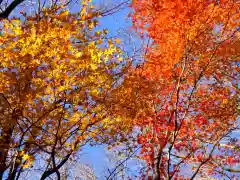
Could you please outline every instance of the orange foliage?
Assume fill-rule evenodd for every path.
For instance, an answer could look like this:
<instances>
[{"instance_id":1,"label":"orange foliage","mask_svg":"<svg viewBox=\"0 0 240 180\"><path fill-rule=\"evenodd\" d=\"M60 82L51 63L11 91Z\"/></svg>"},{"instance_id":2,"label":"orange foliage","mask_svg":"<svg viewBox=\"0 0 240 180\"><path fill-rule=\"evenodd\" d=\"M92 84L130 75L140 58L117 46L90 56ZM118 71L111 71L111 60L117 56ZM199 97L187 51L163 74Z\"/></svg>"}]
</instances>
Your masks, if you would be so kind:
<instances>
[{"instance_id":1,"label":"orange foliage","mask_svg":"<svg viewBox=\"0 0 240 180\"><path fill-rule=\"evenodd\" d=\"M184 164L194 168L190 178L202 175L215 177L216 173L220 176L225 177L229 171L239 163L239 148L233 138L226 138L238 129L237 119L239 115L238 95L240 42L238 28L240 24L240 3L232 0L219 1L209 0L136 0L131 4L134 11L132 18L135 29L141 34L146 34L153 40L146 56L146 60L142 69L138 70L150 82L154 82L154 90L149 91L153 98L151 102L151 114L144 114L144 109L136 116L135 123L142 131L138 142L143 146L142 151L143 157L149 164L149 168L154 174L155 179L173 178L182 177L181 171ZM146 97L139 92L138 99Z\"/></svg>"}]
</instances>

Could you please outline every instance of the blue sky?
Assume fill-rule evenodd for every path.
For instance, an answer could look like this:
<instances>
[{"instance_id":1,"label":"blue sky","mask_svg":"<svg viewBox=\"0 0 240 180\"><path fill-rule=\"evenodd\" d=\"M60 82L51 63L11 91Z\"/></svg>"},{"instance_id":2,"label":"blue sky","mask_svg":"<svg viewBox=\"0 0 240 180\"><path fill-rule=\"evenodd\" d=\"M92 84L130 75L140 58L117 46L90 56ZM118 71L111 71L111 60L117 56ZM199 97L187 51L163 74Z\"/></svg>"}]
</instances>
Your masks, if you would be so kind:
<instances>
[{"instance_id":1,"label":"blue sky","mask_svg":"<svg viewBox=\"0 0 240 180\"><path fill-rule=\"evenodd\" d=\"M121 39L121 43L125 46L131 44L128 42L129 38L126 34L125 36L121 33L125 32L129 32L131 28L131 22L129 18L127 18L128 13L132 10L131 9L126 7L126 4L123 9L116 13L112 15L103 17L98 20L100 20L99 25L100 28L107 28L109 32L108 35L111 37L115 37ZM103 146L95 147L86 146L81 153L81 158L80 156L81 161L85 164L90 164L94 171L97 178L102 179L104 174L107 172L107 167L108 169L111 165L109 163L109 158L110 158L109 154L106 150L106 147ZM94 0L93 3L97 5L96 6L98 9L100 3L100 7L103 7L104 5L108 8L115 7L113 6L117 5L123 1L115 0ZM133 42L138 46L140 45L140 40L136 37L135 37L130 41ZM129 46L129 50L127 49L128 53L131 54L131 47Z\"/></svg>"}]
</instances>

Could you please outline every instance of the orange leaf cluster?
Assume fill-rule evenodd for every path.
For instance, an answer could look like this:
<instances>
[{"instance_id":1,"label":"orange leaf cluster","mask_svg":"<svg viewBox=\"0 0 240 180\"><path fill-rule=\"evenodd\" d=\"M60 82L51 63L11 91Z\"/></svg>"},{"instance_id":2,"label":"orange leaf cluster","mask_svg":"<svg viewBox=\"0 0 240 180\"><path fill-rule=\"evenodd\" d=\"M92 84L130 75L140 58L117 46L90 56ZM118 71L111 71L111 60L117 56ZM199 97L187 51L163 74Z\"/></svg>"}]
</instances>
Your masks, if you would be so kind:
<instances>
[{"instance_id":1,"label":"orange leaf cluster","mask_svg":"<svg viewBox=\"0 0 240 180\"><path fill-rule=\"evenodd\" d=\"M143 146L142 151L143 157L149 164L155 179L173 178L182 177L181 168L185 165L193 166L192 179L198 175L206 176L206 174L214 176L217 170L221 169L220 176L224 177L229 167L234 168L238 163L239 151L233 139L229 141L228 136L238 129L237 119L239 115L238 102L239 68L240 42L238 29L240 21L240 13L239 2L228 0L223 1L207 0L136 0L131 4L134 11L132 18L135 29L141 34L147 34L152 41L147 54L143 67L135 72L134 76L139 76L139 70L142 78L156 84L148 90L153 100L147 100L152 110L150 114L145 113L143 108L135 119L136 125L142 129L138 142ZM139 91L138 100L146 97ZM237 154L233 159L232 154ZM228 145L222 145L223 141Z\"/></svg>"}]
</instances>

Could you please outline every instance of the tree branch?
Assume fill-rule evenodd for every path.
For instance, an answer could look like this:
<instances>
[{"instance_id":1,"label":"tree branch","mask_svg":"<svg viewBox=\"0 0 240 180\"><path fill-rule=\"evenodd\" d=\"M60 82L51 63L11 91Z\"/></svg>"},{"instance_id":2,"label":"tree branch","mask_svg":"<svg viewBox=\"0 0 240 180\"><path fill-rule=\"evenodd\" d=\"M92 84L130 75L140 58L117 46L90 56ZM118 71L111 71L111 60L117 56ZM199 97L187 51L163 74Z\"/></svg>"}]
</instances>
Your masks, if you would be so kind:
<instances>
[{"instance_id":1,"label":"tree branch","mask_svg":"<svg viewBox=\"0 0 240 180\"><path fill-rule=\"evenodd\" d=\"M4 19L8 18L8 17L15 8L25 0L14 0L4 11L0 13L0 19ZM2 0L0 0L1 3Z\"/></svg>"},{"instance_id":2,"label":"tree branch","mask_svg":"<svg viewBox=\"0 0 240 180\"><path fill-rule=\"evenodd\" d=\"M67 161L71 155L73 153L69 152L71 153L67 154L67 156L63 159L59 165L57 165L55 169L51 169L47 171L44 172L40 180L44 180L45 179L52 174L58 171Z\"/></svg>"}]
</instances>

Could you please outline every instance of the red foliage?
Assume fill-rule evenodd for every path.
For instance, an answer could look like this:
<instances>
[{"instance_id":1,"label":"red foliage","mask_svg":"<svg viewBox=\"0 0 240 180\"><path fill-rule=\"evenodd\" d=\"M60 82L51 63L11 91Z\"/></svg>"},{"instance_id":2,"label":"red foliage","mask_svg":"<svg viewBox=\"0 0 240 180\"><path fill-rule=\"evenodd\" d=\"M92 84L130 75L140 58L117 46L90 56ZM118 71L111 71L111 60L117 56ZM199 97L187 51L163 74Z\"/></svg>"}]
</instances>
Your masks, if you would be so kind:
<instances>
[{"instance_id":1,"label":"red foliage","mask_svg":"<svg viewBox=\"0 0 240 180\"><path fill-rule=\"evenodd\" d=\"M230 139L225 137L237 129L237 118L239 115L237 108L237 100L239 77L240 38L237 30L240 24L240 13L239 2L231 0L217 1L211 0L136 0L131 4L134 11L132 18L135 29L141 34L145 33L152 39L152 43L149 49L143 69L143 74L148 81L153 81L157 90L149 92L154 98L151 105L152 110L152 114L143 114L136 119L136 125L143 129L139 139L138 143L143 145L143 157L151 167L156 179L173 178L187 178L187 176L182 176L181 171L184 165L188 165L193 167L192 178L198 175L215 177L216 173L223 178L229 169L234 168L238 162L233 159L232 155L240 156L237 144ZM220 169L223 173L218 173Z\"/></svg>"}]
</instances>

